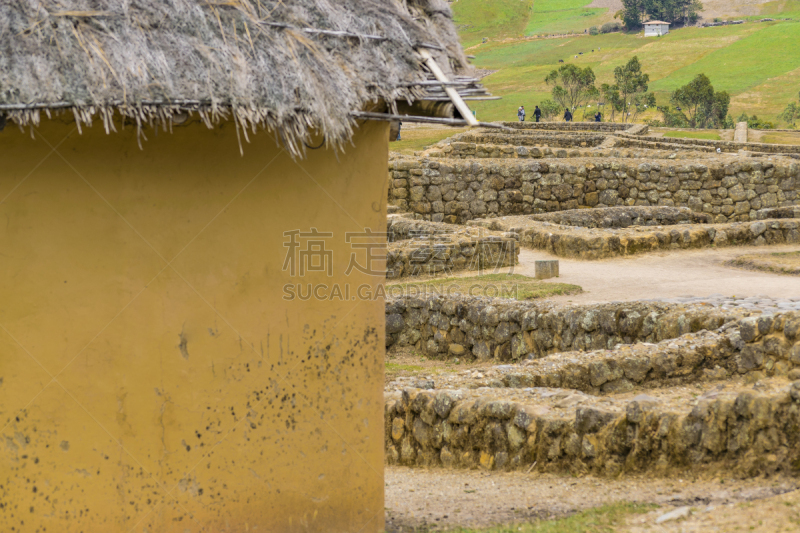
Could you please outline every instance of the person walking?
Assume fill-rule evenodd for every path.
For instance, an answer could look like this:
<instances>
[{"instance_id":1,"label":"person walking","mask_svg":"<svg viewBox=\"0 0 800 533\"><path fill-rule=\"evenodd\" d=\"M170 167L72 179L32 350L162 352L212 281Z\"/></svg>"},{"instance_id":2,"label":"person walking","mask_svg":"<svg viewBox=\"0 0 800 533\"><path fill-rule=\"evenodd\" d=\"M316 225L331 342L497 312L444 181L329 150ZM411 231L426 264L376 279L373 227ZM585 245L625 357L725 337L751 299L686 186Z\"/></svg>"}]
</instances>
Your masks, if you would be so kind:
<instances>
[{"instance_id":1,"label":"person walking","mask_svg":"<svg viewBox=\"0 0 800 533\"><path fill-rule=\"evenodd\" d=\"M564 121L567 122L571 122L573 118L573 116L569 109L567 109L569 108L565 109L564 117Z\"/></svg>"},{"instance_id":2,"label":"person walking","mask_svg":"<svg viewBox=\"0 0 800 533\"><path fill-rule=\"evenodd\" d=\"M536 105L535 108L534 112L535 120L537 123L541 121L540 120L542 113L541 109L537 106Z\"/></svg>"},{"instance_id":3,"label":"person walking","mask_svg":"<svg viewBox=\"0 0 800 533\"><path fill-rule=\"evenodd\" d=\"M520 108L518 110L518 116L519 122L524 122L526 114L524 107L525 106L520 106Z\"/></svg>"},{"instance_id":4,"label":"person walking","mask_svg":"<svg viewBox=\"0 0 800 533\"><path fill-rule=\"evenodd\" d=\"M594 116L595 122L602 122L602 116L599 110Z\"/></svg>"}]
</instances>

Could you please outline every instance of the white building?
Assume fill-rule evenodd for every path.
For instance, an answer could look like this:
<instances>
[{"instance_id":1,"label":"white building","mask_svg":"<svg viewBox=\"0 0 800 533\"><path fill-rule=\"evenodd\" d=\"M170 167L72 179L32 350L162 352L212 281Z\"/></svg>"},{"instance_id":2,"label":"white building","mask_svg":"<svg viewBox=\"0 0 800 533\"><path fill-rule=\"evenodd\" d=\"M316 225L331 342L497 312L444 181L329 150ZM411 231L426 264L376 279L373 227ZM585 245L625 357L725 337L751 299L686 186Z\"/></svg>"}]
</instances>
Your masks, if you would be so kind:
<instances>
[{"instance_id":1,"label":"white building","mask_svg":"<svg viewBox=\"0 0 800 533\"><path fill-rule=\"evenodd\" d=\"M669 23L661 21L649 21L644 23L645 32L644 35L645 37L656 36L661 36L669 33Z\"/></svg>"}]
</instances>

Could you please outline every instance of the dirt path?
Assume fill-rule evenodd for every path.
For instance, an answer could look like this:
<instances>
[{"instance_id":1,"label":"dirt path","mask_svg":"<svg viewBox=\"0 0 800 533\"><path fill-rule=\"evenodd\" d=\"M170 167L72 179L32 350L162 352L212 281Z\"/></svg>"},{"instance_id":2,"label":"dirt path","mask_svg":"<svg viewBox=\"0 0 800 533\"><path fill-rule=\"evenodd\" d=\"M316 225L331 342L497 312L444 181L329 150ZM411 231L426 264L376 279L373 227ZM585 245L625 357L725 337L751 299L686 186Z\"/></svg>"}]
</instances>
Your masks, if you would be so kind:
<instances>
[{"instance_id":1,"label":"dirt path","mask_svg":"<svg viewBox=\"0 0 800 533\"><path fill-rule=\"evenodd\" d=\"M722 263L741 255L756 253L799 251L800 246L796 245L763 247L734 247L718 249L680 250L648 254L590 262L558 258L544 252L522 249L520 255L520 263L514 271L520 274L534 276L536 260L560 259L560 273L559 282L580 285L585 293L553 298L574 303L590 303L690 296L707 296L714 294L742 297L753 296L790 297L800 296L800 278L784 275L741 269L727 266Z\"/></svg>"},{"instance_id":2,"label":"dirt path","mask_svg":"<svg viewBox=\"0 0 800 533\"><path fill-rule=\"evenodd\" d=\"M709 479L664 479L634 476L611 480L602 478L539 474L414 469L401 467L385 467L387 532L397 532L464 527L484 527L565 516L578 511L616 502L652 503L661 506L660 510L637 518L637 523L630 525L638 530L654 524L657 518L674 507L687 506L704 509L770 498L781 494L800 505L800 483L796 479L780 477L734 481L717 478Z\"/></svg>"}]
</instances>

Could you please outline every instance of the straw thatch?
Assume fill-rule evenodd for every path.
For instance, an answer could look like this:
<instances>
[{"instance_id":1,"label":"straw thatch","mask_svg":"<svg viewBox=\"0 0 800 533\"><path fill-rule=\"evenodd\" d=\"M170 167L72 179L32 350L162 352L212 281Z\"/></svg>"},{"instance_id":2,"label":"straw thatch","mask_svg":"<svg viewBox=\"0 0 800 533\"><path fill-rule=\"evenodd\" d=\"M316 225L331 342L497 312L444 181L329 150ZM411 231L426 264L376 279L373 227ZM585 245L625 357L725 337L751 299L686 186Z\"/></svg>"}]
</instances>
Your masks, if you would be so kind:
<instances>
[{"instance_id":1,"label":"straw thatch","mask_svg":"<svg viewBox=\"0 0 800 533\"><path fill-rule=\"evenodd\" d=\"M116 112L139 124L170 123L175 114L198 114L208 125L232 116L244 133L259 126L279 132L285 144L296 154L312 128L323 130L329 143L339 146L351 136L354 123L349 113L396 101L423 98L424 90L413 83L427 78L416 50L425 46L435 54L439 63L454 76L469 69L453 25L451 12L445 0L236 0L203 2L195 0L0 0L0 113L21 125L38 124L41 112L66 111L74 114L79 126L101 117L107 130L114 130Z\"/></svg>"}]
</instances>

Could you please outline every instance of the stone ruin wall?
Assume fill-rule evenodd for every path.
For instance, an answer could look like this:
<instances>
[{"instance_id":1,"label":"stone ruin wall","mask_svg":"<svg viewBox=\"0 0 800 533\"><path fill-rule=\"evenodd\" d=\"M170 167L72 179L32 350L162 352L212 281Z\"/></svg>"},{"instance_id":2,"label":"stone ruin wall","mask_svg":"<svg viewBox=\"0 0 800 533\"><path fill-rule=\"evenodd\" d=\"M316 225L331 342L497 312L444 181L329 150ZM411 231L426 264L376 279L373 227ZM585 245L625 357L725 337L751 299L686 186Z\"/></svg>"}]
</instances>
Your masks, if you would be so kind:
<instances>
[{"instance_id":1,"label":"stone ruin wall","mask_svg":"<svg viewBox=\"0 0 800 533\"><path fill-rule=\"evenodd\" d=\"M385 437L387 460L390 464L555 472L590 473L607 476L646 471L659 475L682 471L719 470L745 476L796 471L800 454L800 381L778 391L762 392L758 389L710 393L685 406L670 405L646 394L610 401L569 391L521 387L562 387L598 394L610 383L628 381L628 388L687 383L720 372L782 374L800 365L800 314L793 312L771 316L725 317L722 328L683 336L681 341L666 341L656 345L600 351L588 354L560 353L557 361L535 360L542 364L523 375L507 374L490 399L480 389L428 391L411 389L385 395ZM683 331L692 320L684 314L667 312L654 321L673 333ZM593 311L602 316L611 310L599 308ZM620 319L617 309L617 329L628 316ZM584 309L578 325L592 309ZM720 321L709 315L707 321ZM611 324L599 324L603 330Z\"/></svg>"},{"instance_id":2,"label":"stone ruin wall","mask_svg":"<svg viewBox=\"0 0 800 533\"><path fill-rule=\"evenodd\" d=\"M516 216L493 219L471 221L467 224L505 232L519 238L520 246L543 250L560 257L593 260L664 250L750 245L800 244L800 222L795 219L764 219L764 214L777 210L767 209L756 211L757 221L710 224L697 221L679 226L633 226L625 228L587 228L576 226L562 226L546 222L537 222L526 216ZM593 210L577 210L577 212L590 212ZM573 213L573 210L560 213Z\"/></svg>"},{"instance_id":3,"label":"stone ruin wall","mask_svg":"<svg viewBox=\"0 0 800 533\"><path fill-rule=\"evenodd\" d=\"M773 161L750 158L734 162L727 158L710 157L702 161L648 162L594 158L571 159L567 161L553 160L466 161L419 158L401 158L390 161L388 187L389 203L422 219L440 222L461 223L474 219L550 212L588 207L637 206L669 206L684 207L711 215L716 223L755 220L757 211L766 208L800 205L800 164L787 159Z\"/></svg>"},{"instance_id":4,"label":"stone ruin wall","mask_svg":"<svg viewBox=\"0 0 800 533\"><path fill-rule=\"evenodd\" d=\"M603 122L599 123L595 122L537 122L506 122L502 124L511 129L527 132L552 131L567 132L592 132L615 133L627 132L632 134L641 135L646 135L649 130L649 126L642 124L631 124L607 122Z\"/></svg>"},{"instance_id":5,"label":"stone ruin wall","mask_svg":"<svg viewBox=\"0 0 800 533\"><path fill-rule=\"evenodd\" d=\"M520 249L516 240L501 233L477 227L462 227L426 221L418 221L390 215L387 222L388 243L387 248L387 279L396 279L414 276L439 274L463 270L482 271L517 265Z\"/></svg>"},{"instance_id":6,"label":"stone ruin wall","mask_svg":"<svg viewBox=\"0 0 800 533\"><path fill-rule=\"evenodd\" d=\"M460 357L465 359L511 361L532 357L543 357L552 353L576 350L610 349L619 344L642 342L655 342L706 329L715 329L721 326L730 314L715 308L685 308L671 304L634 302L625 304L590 305L565 308L550 304L539 304L512 300L443 295L419 297L407 296L386 300L386 347L412 346L427 356L438 358Z\"/></svg>"},{"instance_id":7,"label":"stone ruin wall","mask_svg":"<svg viewBox=\"0 0 800 533\"><path fill-rule=\"evenodd\" d=\"M677 146L689 148L693 150L713 152L718 148L723 152L735 153L741 151L752 152L758 154L800 154L800 146L775 144L755 143L746 143L730 141L722 141L684 138L670 138L666 139L633 137L629 135L621 135L615 139L615 147L631 147L675 150Z\"/></svg>"}]
</instances>

